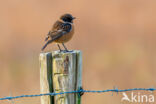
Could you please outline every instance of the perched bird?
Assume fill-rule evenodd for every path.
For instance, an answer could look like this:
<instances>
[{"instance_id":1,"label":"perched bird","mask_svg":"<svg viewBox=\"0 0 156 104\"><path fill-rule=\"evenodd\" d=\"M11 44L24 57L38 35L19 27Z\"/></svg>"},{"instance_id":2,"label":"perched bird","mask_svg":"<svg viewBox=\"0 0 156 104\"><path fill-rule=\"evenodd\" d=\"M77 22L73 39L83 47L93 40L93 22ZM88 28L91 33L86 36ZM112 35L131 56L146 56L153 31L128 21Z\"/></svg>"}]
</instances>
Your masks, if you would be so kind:
<instances>
[{"instance_id":1,"label":"perched bird","mask_svg":"<svg viewBox=\"0 0 156 104\"><path fill-rule=\"evenodd\" d=\"M65 45L63 44L69 41L72 37L74 33L74 29L73 20L76 18L74 17L70 14L65 14L61 16L60 19L55 22L52 28L47 35L47 37L45 39L46 43L42 48L41 50L43 51L47 46L49 44L53 42L57 43L59 50L62 51L59 44L61 43L65 49L67 51L68 51Z\"/></svg>"}]
</instances>

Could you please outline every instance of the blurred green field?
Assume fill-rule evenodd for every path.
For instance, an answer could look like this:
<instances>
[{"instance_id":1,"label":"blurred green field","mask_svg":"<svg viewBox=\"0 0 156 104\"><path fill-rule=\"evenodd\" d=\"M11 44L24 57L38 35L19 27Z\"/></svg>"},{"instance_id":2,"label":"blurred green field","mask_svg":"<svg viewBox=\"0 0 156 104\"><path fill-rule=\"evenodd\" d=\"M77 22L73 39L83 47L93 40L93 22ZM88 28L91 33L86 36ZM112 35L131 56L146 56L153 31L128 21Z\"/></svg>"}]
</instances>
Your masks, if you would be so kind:
<instances>
[{"instance_id":1,"label":"blurred green field","mask_svg":"<svg viewBox=\"0 0 156 104\"><path fill-rule=\"evenodd\" d=\"M40 50L44 43L44 39L51 27L53 23L57 20L59 16L65 13L69 13L78 18L74 21L75 27L75 34L72 40L66 44L69 49L83 50L83 87L87 90L97 90L110 89L116 86L120 89L142 87L146 88L151 87L156 87L156 46L156 12L155 14L156 6L156 0L95 0L97 1L89 0L68 0L64 1L58 0L12 0L0 0L0 40L0 64L1 68L0 77L0 97L21 95L24 94L40 94L39 63L39 56ZM122 94L119 94L105 93L103 94L85 94L82 98L82 104L121 104ZM14 100L14 104L40 104L40 97L35 98L26 98ZM57 46L54 44L50 44L46 50L47 51L57 50ZM11 101L0 101L0 104L11 104Z\"/></svg>"}]
</instances>

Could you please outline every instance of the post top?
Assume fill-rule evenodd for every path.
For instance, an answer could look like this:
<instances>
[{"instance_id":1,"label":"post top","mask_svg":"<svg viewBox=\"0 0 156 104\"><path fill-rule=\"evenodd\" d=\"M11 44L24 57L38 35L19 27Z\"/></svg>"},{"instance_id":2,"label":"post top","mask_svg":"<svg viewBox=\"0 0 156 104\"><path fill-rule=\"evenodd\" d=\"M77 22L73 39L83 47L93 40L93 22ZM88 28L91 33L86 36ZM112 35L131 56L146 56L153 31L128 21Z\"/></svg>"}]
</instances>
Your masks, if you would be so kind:
<instances>
[{"instance_id":1,"label":"post top","mask_svg":"<svg viewBox=\"0 0 156 104\"><path fill-rule=\"evenodd\" d=\"M56 50L56 51L43 52L40 53L40 55L43 54L47 54L51 53L56 54L67 54L78 53L82 53L81 50L75 50L63 51Z\"/></svg>"}]
</instances>

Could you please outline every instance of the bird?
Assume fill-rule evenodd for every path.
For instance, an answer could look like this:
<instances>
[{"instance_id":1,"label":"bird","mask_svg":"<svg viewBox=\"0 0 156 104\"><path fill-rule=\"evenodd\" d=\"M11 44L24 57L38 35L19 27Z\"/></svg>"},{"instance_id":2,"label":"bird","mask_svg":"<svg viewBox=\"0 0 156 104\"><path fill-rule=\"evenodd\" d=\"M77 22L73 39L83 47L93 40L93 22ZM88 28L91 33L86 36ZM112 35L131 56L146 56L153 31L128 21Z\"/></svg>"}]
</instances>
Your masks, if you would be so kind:
<instances>
[{"instance_id":1,"label":"bird","mask_svg":"<svg viewBox=\"0 0 156 104\"><path fill-rule=\"evenodd\" d=\"M59 20L56 21L47 35L45 39L46 43L45 44L42 48L41 50L43 51L47 46L48 45L51 43L54 43L52 42L56 43L60 51L63 51L61 48L59 44L62 44L65 50L64 51L68 51L67 47L63 44L67 42L72 38L74 33L74 29L73 20L77 18L75 16L74 18L71 14L67 13L62 15L61 15L59 19Z\"/></svg>"}]
</instances>

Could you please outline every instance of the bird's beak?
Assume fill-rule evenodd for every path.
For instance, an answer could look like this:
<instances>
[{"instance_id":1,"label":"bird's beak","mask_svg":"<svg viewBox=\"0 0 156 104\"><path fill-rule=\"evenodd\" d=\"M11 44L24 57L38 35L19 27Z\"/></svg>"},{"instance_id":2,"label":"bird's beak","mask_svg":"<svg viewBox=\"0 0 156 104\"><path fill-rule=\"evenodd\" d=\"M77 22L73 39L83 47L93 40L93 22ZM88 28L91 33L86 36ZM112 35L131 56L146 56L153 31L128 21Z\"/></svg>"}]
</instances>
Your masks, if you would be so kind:
<instances>
[{"instance_id":1,"label":"bird's beak","mask_svg":"<svg viewBox=\"0 0 156 104\"><path fill-rule=\"evenodd\" d=\"M76 17L73 17L73 19L76 19Z\"/></svg>"}]
</instances>

